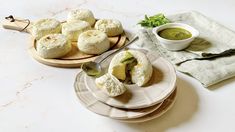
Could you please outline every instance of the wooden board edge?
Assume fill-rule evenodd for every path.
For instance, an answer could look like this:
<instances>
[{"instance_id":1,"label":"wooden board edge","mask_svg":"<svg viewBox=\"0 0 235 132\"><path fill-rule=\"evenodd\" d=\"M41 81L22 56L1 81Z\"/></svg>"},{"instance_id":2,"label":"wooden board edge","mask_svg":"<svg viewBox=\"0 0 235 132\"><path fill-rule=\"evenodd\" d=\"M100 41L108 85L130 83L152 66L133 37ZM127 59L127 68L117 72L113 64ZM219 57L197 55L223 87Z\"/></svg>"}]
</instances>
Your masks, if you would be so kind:
<instances>
[{"instance_id":1,"label":"wooden board edge","mask_svg":"<svg viewBox=\"0 0 235 132\"><path fill-rule=\"evenodd\" d=\"M46 59L42 58L39 56L38 56L33 44L35 43L35 38L34 40L31 36L30 44L28 50L29 53L32 58L33 58L37 61L43 64L55 67L66 68L80 68L81 64L86 62L93 61L98 57L100 56L96 56L88 58L76 60L69 60L53 59ZM119 41L118 42L111 50L122 46L125 45L126 39L127 38L125 33L126 32L122 33Z\"/></svg>"}]
</instances>

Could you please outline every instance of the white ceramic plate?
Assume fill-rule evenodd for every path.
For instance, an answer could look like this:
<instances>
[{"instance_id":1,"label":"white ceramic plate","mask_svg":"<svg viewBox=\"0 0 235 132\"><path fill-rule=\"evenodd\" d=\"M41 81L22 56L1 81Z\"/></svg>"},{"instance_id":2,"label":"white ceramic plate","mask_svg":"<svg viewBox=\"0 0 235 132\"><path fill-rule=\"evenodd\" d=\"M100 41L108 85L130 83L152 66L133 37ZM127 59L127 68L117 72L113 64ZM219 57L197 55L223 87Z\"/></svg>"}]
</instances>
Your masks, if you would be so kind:
<instances>
[{"instance_id":1,"label":"white ceramic plate","mask_svg":"<svg viewBox=\"0 0 235 132\"><path fill-rule=\"evenodd\" d=\"M97 88L95 82L95 78L90 76L85 75L85 84L86 86L92 93L96 98L96 99L105 103L111 106L117 107L118 108L135 109L144 108L152 106L161 102L165 99L174 91L176 82L176 75L175 71L173 67L168 61L161 57L157 56L152 53L145 51L145 52L153 67L153 74L151 79L146 86L142 87L140 87L136 85L127 85L125 86L129 89L124 94L117 97L110 97L104 93L101 89ZM112 57L110 57L104 61L102 66L104 67L102 68L107 70Z\"/></svg>"},{"instance_id":2,"label":"white ceramic plate","mask_svg":"<svg viewBox=\"0 0 235 132\"><path fill-rule=\"evenodd\" d=\"M158 104L151 107L146 108L142 109L130 110L124 109L120 109L110 106L99 101L98 101L86 87L84 83L84 77L85 73L83 72L81 72L77 75L76 80L74 85L76 93L76 94L81 104L91 111L100 115L101 115L115 119L129 119L141 117L150 113L154 111L160 107L161 105L161 103Z\"/></svg>"},{"instance_id":3,"label":"white ceramic plate","mask_svg":"<svg viewBox=\"0 0 235 132\"><path fill-rule=\"evenodd\" d=\"M175 91L166 99L164 101L160 107L158 109L151 113L145 116L139 118L131 119L125 119L119 120L117 121L128 123L139 123L148 121L159 117L165 113L173 106L176 99L177 93L177 89L175 89Z\"/></svg>"}]
</instances>

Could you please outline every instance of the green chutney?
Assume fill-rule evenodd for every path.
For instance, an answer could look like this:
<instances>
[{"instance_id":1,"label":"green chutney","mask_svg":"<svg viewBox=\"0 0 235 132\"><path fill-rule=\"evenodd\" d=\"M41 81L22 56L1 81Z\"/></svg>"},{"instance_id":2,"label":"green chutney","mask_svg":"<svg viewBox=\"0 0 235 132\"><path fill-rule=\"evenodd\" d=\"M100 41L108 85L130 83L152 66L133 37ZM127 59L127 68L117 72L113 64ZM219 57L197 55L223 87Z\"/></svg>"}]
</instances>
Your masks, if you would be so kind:
<instances>
[{"instance_id":1,"label":"green chutney","mask_svg":"<svg viewBox=\"0 0 235 132\"><path fill-rule=\"evenodd\" d=\"M165 29L164 29L158 32L158 35L163 38L171 40L181 40L189 38L193 35L188 31L182 28L167 28Z\"/></svg>"}]
</instances>

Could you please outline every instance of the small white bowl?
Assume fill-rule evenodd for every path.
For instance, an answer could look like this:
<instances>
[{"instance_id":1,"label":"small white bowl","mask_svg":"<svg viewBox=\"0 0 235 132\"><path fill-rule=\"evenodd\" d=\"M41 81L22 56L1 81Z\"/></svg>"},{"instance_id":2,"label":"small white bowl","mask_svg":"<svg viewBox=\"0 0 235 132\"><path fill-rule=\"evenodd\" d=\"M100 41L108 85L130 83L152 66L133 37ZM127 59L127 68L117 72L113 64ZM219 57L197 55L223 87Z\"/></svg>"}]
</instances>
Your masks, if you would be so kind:
<instances>
[{"instance_id":1,"label":"small white bowl","mask_svg":"<svg viewBox=\"0 0 235 132\"><path fill-rule=\"evenodd\" d=\"M152 32L153 32L160 43L161 45L169 50L175 51L179 50L183 50L183 49L187 48L194 39L199 36L199 31L192 27L186 24L180 23L167 23L169 24L165 24L155 28L153 28ZM192 35L191 37L186 39L180 40L171 40L163 38L158 35L158 32L164 29L166 29L167 28L181 28L186 30L190 32Z\"/></svg>"}]
</instances>

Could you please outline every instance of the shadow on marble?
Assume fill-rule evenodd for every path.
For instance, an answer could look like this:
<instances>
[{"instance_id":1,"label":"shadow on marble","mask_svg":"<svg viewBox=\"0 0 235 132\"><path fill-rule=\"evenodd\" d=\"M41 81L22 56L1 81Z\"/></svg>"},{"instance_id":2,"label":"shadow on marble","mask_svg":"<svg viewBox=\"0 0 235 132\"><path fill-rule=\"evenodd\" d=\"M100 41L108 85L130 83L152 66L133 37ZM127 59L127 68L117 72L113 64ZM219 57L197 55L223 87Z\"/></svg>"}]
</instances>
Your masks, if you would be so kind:
<instances>
[{"instance_id":1,"label":"shadow on marble","mask_svg":"<svg viewBox=\"0 0 235 132\"><path fill-rule=\"evenodd\" d=\"M132 130L136 132L140 131L155 132L163 132L168 130L168 129L176 127L188 122L198 110L198 102L199 100L198 95L193 86L184 80L183 80L180 78L179 77L177 83L178 89L178 93L176 101L173 107L166 113L160 117L156 119L149 121L141 123L135 124L122 123L119 125L124 125L131 128Z\"/></svg>"}]
</instances>

